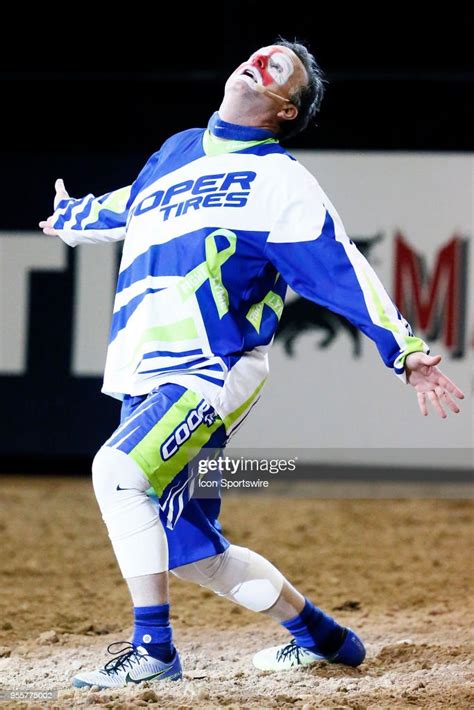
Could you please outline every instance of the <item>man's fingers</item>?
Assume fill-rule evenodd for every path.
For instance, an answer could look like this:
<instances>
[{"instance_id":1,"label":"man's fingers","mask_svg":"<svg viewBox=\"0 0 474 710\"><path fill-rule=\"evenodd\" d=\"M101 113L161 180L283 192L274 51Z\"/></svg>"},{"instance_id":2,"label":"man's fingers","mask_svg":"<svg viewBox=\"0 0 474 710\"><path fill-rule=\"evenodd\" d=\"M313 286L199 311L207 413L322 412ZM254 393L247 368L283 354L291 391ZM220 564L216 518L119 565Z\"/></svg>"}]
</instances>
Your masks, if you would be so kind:
<instances>
[{"instance_id":1,"label":"man's fingers","mask_svg":"<svg viewBox=\"0 0 474 710\"><path fill-rule=\"evenodd\" d=\"M425 393L423 392L417 392L417 397L420 411L423 416L428 416L428 411L426 403Z\"/></svg>"},{"instance_id":2,"label":"man's fingers","mask_svg":"<svg viewBox=\"0 0 474 710\"><path fill-rule=\"evenodd\" d=\"M58 178L55 182L55 189L57 193L59 193L65 197L69 197L68 193L65 187L63 179Z\"/></svg>"},{"instance_id":3,"label":"man's fingers","mask_svg":"<svg viewBox=\"0 0 474 710\"><path fill-rule=\"evenodd\" d=\"M43 231L44 234L48 236L57 236L58 234L56 230L52 227L52 217L50 217L46 220L43 220L39 222L39 226Z\"/></svg>"},{"instance_id":4,"label":"man's fingers","mask_svg":"<svg viewBox=\"0 0 474 710\"><path fill-rule=\"evenodd\" d=\"M438 398L439 402L447 405L452 412L456 414L460 412L460 410L458 406L452 399L449 395L446 390L439 386L435 388L435 393Z\"/></svg>"},{"instance_id":5,"label":"man's fingers","mask_svg":"<svg viewBox=\"0 0 474 710\"><path fill-rule=\"evenodd\" d=\"M449 408L453 413L457 414L460 412L460 408L458 406L449 395L446 391L445 391L442 396L442 400Z\"/></svg>"},{"instance_id":6,"label":"man's fingers","mask_svg":"<svg viewBox=\"0 0 474 710\"><path fill-rule=\"evenodd\" d=\"M444 410L441 405L437 395L436 394L434 390L432 390L428 392L428 396L432 405L435 410L439 415L442 418L446 418L447 416Z\"/></svg>"},{"instance_id":7,"label":"man's fingers","mask_svg":"<svg viewBox=\"0 0 474 710\"><path fill-rule=\"evenodd\" d=\"M65 187L63 180L59 178L55 182L55 186L56 194L54 200L54 207L55 211L61 201L65 199L69 199L69 195Z\"/></svg>"},{"instance_id":8,"label":"man's fingers","mask_svg":"<svg viewBox=\"0 0 474 710\"><path fill-rule=\"evenodd\" d=\"M442 374L438 380L438 384L443 388L453 394L459 399L464 399L465 395L449 378Z\"/></svg>"}]
</instances>

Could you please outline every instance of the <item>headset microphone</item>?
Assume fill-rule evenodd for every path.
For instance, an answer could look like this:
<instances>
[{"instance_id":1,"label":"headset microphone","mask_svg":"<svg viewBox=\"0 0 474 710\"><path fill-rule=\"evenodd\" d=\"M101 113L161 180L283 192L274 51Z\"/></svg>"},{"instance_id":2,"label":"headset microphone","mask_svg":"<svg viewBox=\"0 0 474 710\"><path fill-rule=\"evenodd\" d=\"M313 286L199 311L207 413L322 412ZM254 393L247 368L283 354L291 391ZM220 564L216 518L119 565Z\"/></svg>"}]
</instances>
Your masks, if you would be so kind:
<instances>
[{"instance_id":1,"label":"headset microphone","mask_svg":"<svg viewBox=\"0 0 474 710\"><path fill-rule=\"evenodd\" d=\"M267 89L262 85L257 83L251 87L253 88L260 93L263 93L270 96L270 97L280 101L284 103L291 103L289 99L283 97Z\"/></svg>"}]
</instances>

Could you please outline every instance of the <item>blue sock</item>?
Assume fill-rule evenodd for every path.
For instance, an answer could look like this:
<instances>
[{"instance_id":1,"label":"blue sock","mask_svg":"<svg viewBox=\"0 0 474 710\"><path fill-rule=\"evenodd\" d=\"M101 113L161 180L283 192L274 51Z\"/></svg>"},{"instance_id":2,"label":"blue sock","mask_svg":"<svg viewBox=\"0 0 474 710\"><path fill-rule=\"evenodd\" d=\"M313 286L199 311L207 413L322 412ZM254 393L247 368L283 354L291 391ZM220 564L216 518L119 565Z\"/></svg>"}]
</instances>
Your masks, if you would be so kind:
<instances>
[{"instance_id":1,"label":"blue sock","mask_svg":"<svg viewBox=\"0 0 474 710\"><path fill-rule=\"evenodd\" d=\"M134 607L134 623L133 644L144 647L149 655L165 662L169 662L172 658L174 654L174 647L172 643L172 630L169 619L170 608L169 604L142 607Z\"/></svg>"},{"instance_id":2,"label":"blue sock","mask_svg":"<svg viewBox=\"0 0 474 710\"><path fill-rule=\"evenodd\" d=\"M284 627L293 635L299 645L320 655L329 656L334 655L338 651L342 644L347 633L345 628L337 624L335 620L313 605L310 600L305 599L305 606L299 615L287 621L281 622Z\"/></svg>"}]
</instances>

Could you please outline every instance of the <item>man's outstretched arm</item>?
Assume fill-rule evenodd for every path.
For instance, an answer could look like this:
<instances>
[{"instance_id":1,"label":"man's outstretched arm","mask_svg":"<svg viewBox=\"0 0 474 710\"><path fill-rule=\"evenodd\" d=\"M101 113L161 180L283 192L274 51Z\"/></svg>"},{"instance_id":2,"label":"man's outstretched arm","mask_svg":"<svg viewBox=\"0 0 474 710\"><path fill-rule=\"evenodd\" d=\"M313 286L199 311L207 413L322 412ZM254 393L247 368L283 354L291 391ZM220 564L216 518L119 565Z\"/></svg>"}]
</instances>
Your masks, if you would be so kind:
<instances>
[{"instance_id":1,"label":"man's outstretched arm","mask_svg":"<svg viewBox=\"0 0 474 710\"><path fill-rule=\"evenodd\" d=\"M290 286L300 295L344 316L375 342L384 363L416 390L421 414L427 415L427 398L441 417L445 418L444 404L455 414L460 410L450 395L463 399L464 395L458 387L437 368L441 356L429 356L429 348L423 340L414 336L410 326L393 303L371 266L346 234L340 218L328 200L328 209L317 193L310 188L311 200L305 194L287 206L268 237L265 250L267 256Z\"/></svg>"},{"instance_id":2,"label":"man's outstretched arm","mask_svg":"<svg viewBox=\"0 0 474 710\"><path fill-rule=\"evenodd\" d=\"M47 236L58 236L70 246L75 246L81 243L94 243L118 241L123 240L125 236L129 202L131 191L131 185L98 197L91 194L79 199L70 198L62 179L58 179L55 184L54 213L47 220L41 221L39 225Z\"/></svg>"}]
</instances>

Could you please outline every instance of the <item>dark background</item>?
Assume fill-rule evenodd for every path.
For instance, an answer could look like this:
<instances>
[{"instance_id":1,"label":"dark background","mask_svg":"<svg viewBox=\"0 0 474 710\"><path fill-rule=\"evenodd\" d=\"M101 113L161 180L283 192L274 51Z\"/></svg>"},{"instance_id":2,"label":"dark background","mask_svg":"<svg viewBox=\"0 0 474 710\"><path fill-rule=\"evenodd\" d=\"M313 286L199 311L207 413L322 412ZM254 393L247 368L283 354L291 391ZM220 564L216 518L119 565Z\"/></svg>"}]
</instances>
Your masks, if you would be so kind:
<instances>
[{"instance_id":1,"label":"dark background","mask_svg":"<svg viewBox=\"0 0 474 710\"><path fill-rule=\"evenodd\" d=\"M211 113L219 107L226 76L258 47L272 43L278 35L306 40L325 72L328 83L318 123L287 144L294 149L389 151L470 151L474 148L472 87L474 80L472 14L453 3L437 12L412 6L382 6L372 11L338 5L323 10L314 3L280 4L248 2L167 5L166 16L161 4L106 8L79 6L41 7L5 13L0 51L2 204L0 230L36 229L38 220L50 215L55 177L63 177L71 194L102 193L132 182L148 157L172 133L193 126L205 126ZM32 274L30 289L29 369L26 378L0 378L5 421L0 447L0 468L7 470L84 470L84 464L112 429L117 415L117 403L99 394L101 380L94 378L71 379L69 372L73 249L67 274ZM54 429L46 431L41 422L54 422ZM63 336L58 343L58 323Z\"/></svg>"},{"instance_id":2,"label":"dark background","mask_svg":"<svg viewBox=\"0 0 474 710\"><path fill-rule=\"evenodd\" d=\"M0 134L0 149L7 186L15 186L2 210L2 228L35 228L38 216L49 210L53 180L60 174L73 194L106 191L130 182L149 155L173 132L206 124L211 113L218 107L227 75L259 46L270 44L279 35L306 40L326 73L329 84L317 125L289 143L289 147L348 150L464 151L473 149L473 15L459 3L452 3L438 11L409 4L385 5L373 11L334 4L331 10L313 2L281 5L248 1L228 2L213 3L168 3L166 17L160 4L124 8L63 5L47 14L43 6L28 11L28 26L21 17L4 22L0 69L3 129ZM20 184L29 191L26 204L24 191L16 189Z\"/></svg>"}]
</instances>

